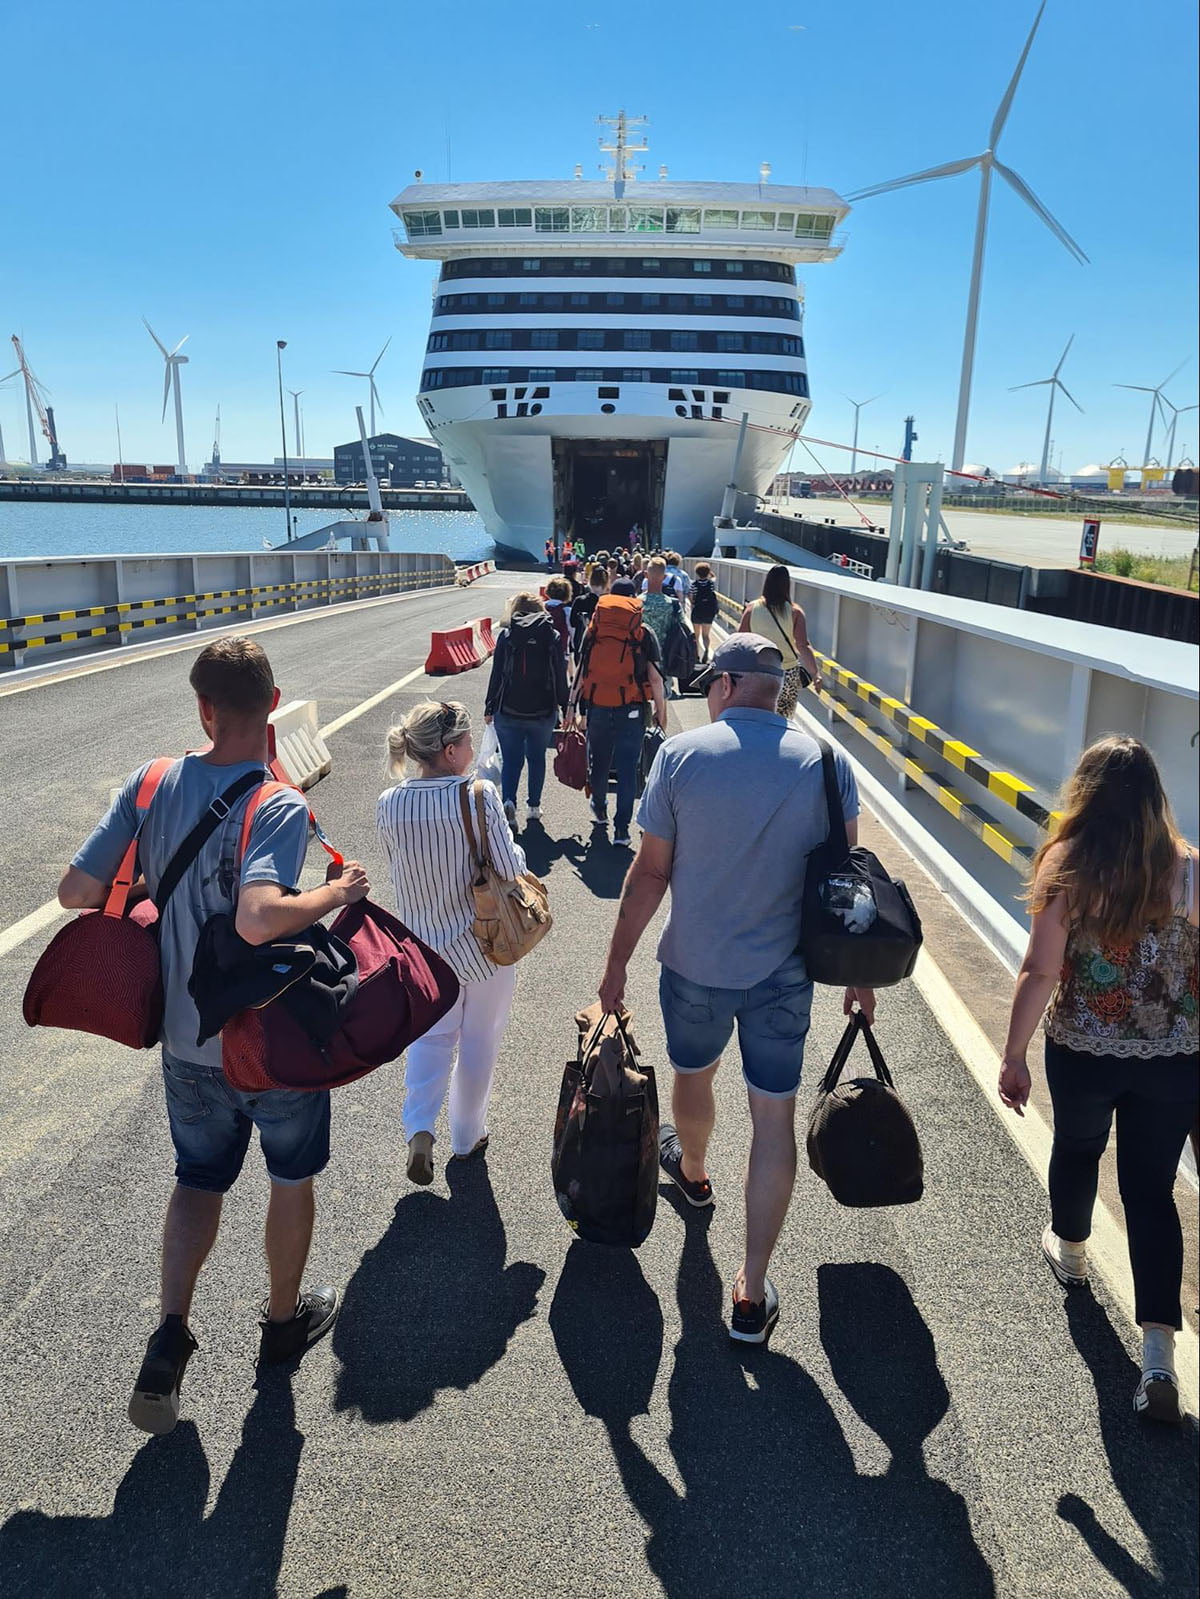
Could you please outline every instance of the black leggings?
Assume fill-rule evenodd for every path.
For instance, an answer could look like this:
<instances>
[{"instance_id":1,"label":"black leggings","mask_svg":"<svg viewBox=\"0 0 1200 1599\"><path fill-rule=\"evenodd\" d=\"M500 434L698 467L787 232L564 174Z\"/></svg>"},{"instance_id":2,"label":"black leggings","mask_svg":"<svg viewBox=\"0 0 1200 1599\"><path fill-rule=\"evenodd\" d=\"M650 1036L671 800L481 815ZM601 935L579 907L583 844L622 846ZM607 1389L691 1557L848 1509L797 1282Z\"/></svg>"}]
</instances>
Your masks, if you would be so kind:
<instances>
[{"instance_id":1,"label":"black leggings","mask_svg":"<svg viewBox=\"0 0 1200 1599\"><path fill-rule=\"evenodd\" d=\"M1054 1133L1049 1178L1053 1231L1061 1238L1079 1242L1089 1237L1100 1162L1116 1114L1118 1182L1125 1215L1136 1302L1135 1319L1181 1328L1182 1233L1174 1196L1176 1169L1200 1099L1200 1062L1195 1054L1133 1059L1077 1052L1047 1039L1045 1043L1046 1074L1054 1111Z\"/></svg>"}]
</instances>

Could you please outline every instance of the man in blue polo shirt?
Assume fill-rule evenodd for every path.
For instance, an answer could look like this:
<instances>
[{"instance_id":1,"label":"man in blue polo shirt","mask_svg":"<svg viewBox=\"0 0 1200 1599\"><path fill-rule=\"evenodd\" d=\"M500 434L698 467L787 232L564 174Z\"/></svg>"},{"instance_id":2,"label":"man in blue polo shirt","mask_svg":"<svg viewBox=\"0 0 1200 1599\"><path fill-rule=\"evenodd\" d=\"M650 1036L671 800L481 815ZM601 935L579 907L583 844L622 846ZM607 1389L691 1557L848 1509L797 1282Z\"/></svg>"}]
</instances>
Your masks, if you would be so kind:
<instances>
[{"instance_id":1,"label":"man in blue polo shirt","mask_svg":"<svg viewBox=\"0 0 1200 1599\"><path fill-rule=\"evenodd\" d=\"M737 633L718 648L697 685L706 691L711 724L676 736L663 745L650 772L637 820L644 834L626 881L599 994L606 1011L623 1000L628 962L669 886L671 911L659 944L660 998L673 1077L673 1123L661 1126L660 1164L692 1206L714 1203L704 1161L715 1118L713 1079L736 1022L753 1128L746 1188L746 1253L734 1281L730 1337L742 1342L765 1343L779 1315L779 1296L766 1271L790 1201L796 1170L794 1112L813 991L797 947L807 858L827 838L828 826L819 745L775 712L783 675L782 655L763 636ZM849 842L857 842L858 797L846 756L834 753ZM869 989L848 989L843 1000L847 1013L856 1001L872 1020L875 996Z\"/></svg>"}]
</instances>

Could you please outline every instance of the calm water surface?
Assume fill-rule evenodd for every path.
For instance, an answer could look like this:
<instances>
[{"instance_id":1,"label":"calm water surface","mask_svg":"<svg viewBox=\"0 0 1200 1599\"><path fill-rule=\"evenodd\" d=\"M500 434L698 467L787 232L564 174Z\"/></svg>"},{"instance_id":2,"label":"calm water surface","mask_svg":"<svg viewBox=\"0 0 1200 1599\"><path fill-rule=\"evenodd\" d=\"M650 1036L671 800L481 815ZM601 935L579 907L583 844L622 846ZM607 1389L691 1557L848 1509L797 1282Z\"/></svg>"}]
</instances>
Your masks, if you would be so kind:
<instances>
[{"instance_id":1,"label":"calm water surface","mask_svg":"<svg viewBox=\"0 0 1200 1599\"><path fill-rule=\"evenodd\" d=\"M262 550L264 538L274 545L282 542L285 532L284 511L277 508L166 507L143 505L0 503L0 559L47 556L174 553L197 551L251 552ZM457 561L490 558L494 546L474 512L407 511L389 513L391 547L398 551L442 553ZM295 532L302 535L328 524L338 513L320 509L294 511Z\"/></svg>"}]
</instances>

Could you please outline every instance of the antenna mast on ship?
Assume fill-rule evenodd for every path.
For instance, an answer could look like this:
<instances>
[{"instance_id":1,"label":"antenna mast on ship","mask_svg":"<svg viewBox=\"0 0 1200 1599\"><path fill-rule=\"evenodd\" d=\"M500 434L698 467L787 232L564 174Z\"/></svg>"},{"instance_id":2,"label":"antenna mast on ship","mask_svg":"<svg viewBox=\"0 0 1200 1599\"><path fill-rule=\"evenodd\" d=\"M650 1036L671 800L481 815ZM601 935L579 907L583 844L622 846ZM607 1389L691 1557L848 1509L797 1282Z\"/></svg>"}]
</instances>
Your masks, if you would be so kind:
<instances>
[{"instance_id":1,"label":"antenna mast on ship","mask_svg":"<svg viewBox=\"0 0 1200 1599\"><path fill-rule=\"evenodd\" d=\"M630 163L628 156L647 152L648 146L642 134L634 132L634 137L642 142L629 143L630 133L645 126L649 119L645 116L629 116L621 109L615 118L600 116L596 122L613 130L612 142L606 142L604 135L600 139L600 150L611 157L612 161L601 168L613 185L616 198L624 197L626 181L635 181L637 173L644 169L641 163Z\"/></svg>"}]
</instances>

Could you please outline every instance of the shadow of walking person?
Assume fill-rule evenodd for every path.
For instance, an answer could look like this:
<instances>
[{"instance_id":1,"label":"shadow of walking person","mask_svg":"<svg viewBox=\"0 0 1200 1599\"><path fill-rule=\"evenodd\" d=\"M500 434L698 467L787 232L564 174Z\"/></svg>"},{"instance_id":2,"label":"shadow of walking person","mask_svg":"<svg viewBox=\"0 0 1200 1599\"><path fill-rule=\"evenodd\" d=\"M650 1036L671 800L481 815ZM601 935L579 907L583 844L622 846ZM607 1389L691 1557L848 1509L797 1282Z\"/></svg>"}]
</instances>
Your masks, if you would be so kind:
<instances>
[{"instance_id":1,"label":"shadow of walking person","mask_svg":"<svg viewBox=\"0 0 1200 1599\"><path fill-rule=\"evenodd\" d=\"M117 1491L108 1517L48 1516L36 1511L17 1512L0 1530L0 1561L5 1599L121 1599L169 1594L175 1599L207 1599L216 1592L231 1599L269 1599L274 1596L305 1437L297 1431L291 1386L281 1373L264 1373L212 1514L204 1519L211 1474L194 1421L182 1421L169 1437L152 1439L139 1450Z\"/></svg>"},{"instance_id":2,"label":"shadow of walking person","mask_svg":"<svg viewBox=\"0 0 1200 1599\"><path fill-rule=\"evenodd\" d=\"M859 1416L882 1440L892 1455L884 1477L862 1479L858 1499L888 1568L889 1591L968 1599L995 1593L994 1578L973 1536L964 1499L946 1484L928 1475L921 1447L949 1409L949 1394L937 1363L934 1341L902 1278L888 1266L872 1263L822 1265L817 1269L821 1338L837 1385Z\"/></svg>"},{"instance_id":3,"label":"shadow of walking person","mask_svg":"<svg viewBox=\"0 0 1200 1599\"><path fill-rule=\"evenodd\" d=\"M559 1356L582 1411L604 1422L618 1456L636 1415L648 1412L662 1353L663 1317L657 1297L645 1280L637 1257L631 1250L611 1249L576 1240L567 1253L552 1302L549 1323Z\"/></svg>"},{"instance_id":4,"label":"shadow of walking person","mask_svg":"<svg viewBox=\"0 0 1200 1599\"><path fill-rule=\"evenodd\" d=\"M365 1256L346 1289L344 1306L333 1334L333 1348L341 1364L335 1391L335 1409L357 1409L370 1424L410 1420L431 1404L440 1388L469 1389L502 1357L517 1328L533 1315L545 1272L528 1261L506 1265L506 1235L483 1158L447 1162L448 1200L427 1190L402 1196L387 1232Z\"/></svg>"},{"instance_id":5,"label":"shadow of walking person","mask_svg":"<svg viewBox=\"0 0 1200 1599\"><path fill-rule=\"evenodd\" d=\"M1071 1336L1095 1383L1101 1434L1113 1481L1149 1546L1155 1569L1149 1570L1098 1519L1092 1505L1075 1493L1064 1494L1058 1504L1059 1515L1077 1529L1097 1560L1133 1599L1194 1596L1200 1546L1200 1499L1196 1471L1198 1433L1195 1417L1174 1428L1148 1422L1134 1413L1131 1399L1141 1373L1114 1331L1103 1307L1088 1293L1072 1292L1066 1296L1066 1313Z\"/></svg>"}]
</instances>

